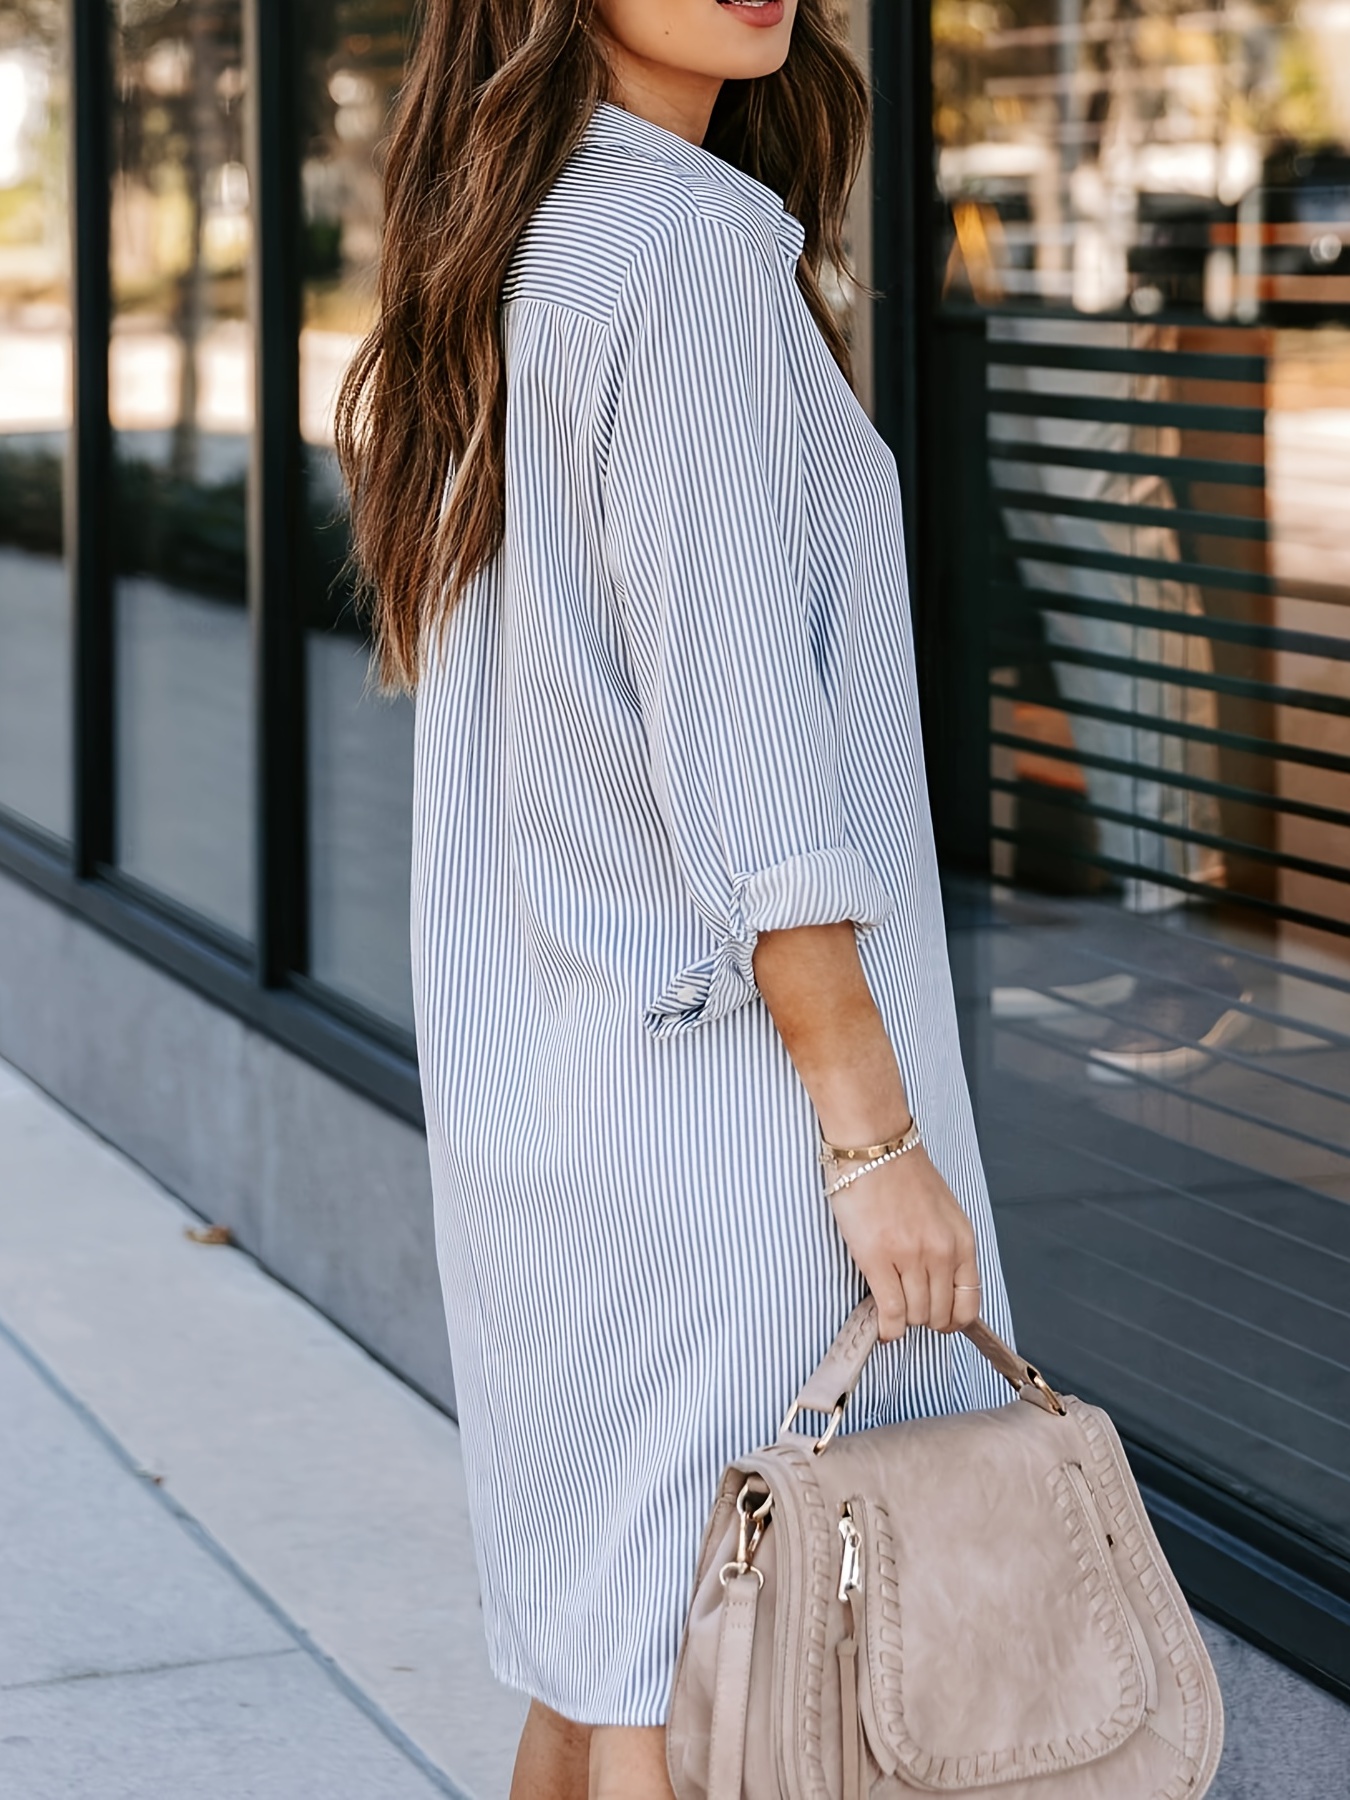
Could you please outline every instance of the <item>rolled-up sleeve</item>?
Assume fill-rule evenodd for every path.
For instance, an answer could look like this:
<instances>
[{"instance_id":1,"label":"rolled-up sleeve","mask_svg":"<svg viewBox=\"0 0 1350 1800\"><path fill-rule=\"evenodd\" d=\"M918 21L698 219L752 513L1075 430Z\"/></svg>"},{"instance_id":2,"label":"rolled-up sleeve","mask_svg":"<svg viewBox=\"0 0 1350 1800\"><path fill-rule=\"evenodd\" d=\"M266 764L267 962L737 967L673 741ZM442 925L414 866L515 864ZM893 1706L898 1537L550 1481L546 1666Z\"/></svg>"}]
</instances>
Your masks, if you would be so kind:
<instances>
[{"instance_id":1,"label":"rolled-up sleeve","mask_svg":"<svg viewBox=\"0 0 1350 1800\"><path fill-rule=\"evenodd\" d=\"M726 220L699 216L669 230L633 273L613 323L612 408L603 475L606 546L648 745L653 790L681 875L709 934L707 953L675 969L645 1010L647 1029L662 1037L729 1013L755 996L752 953L760 931L848 921L864 932L883 922L892 905L862 846L848 843L840 781L837 625L812 604L800 418L783 337L795 296L776 244Z\"/></svg>"}]
</instances>

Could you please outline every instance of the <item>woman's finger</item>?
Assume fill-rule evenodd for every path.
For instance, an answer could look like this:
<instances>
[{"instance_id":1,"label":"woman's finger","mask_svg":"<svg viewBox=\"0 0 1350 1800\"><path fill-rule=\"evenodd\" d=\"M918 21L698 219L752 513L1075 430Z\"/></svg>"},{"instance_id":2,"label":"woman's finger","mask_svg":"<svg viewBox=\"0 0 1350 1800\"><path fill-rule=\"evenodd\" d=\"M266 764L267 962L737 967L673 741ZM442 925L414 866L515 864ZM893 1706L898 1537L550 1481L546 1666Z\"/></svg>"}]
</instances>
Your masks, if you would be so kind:
<instances>
[{"instance_id":1,"label":"woman's finger","mask_svg":"<svg viewBox=\"0 0 1350 1800\"><path fill-rule=\"evenodd\" d=\"M889 1277L883 1277L870 1285L877 1306L880 1337L884 1343L904 1338L908 1322L907 1310L904 1289L898 1277L892 1271Z\"/></svg>"},{"instance_id":2,"label":"woman's finger","mask_svg":"<svg viewBox=\"0 0 1350 1800\"><path fill-rule=\"evenodd\" d=\"M980 1271L975 1259L971 1256L961 1260L955 1269L953 1295L953 1328L960 1330L980 1316L983 1297Z\"/></svg>"},{"instance_id":3,"label":"woman's finger","mask_svg":"<svg viewBox=\"0 0 1350 1800\"><path fill-rule=\"evenodd\" d=\"M928 1273L925 1266L917 1265L898 1272L903 1286L908 1324L925 1327L929 1322L930 1312L930 1293Z\"/></svg>"},{"instance_id":4,"label":"woman's finger","mask_svg":"<svg viewBox=\"0 0 1350 1800\"><path fill-rule=\"evenodd\" d=\"M953 1287L953 1277L949 1268L929 1268L928 1275L929 1299L929 1324L932 1329L942 1332L951 1331L953 1324L953 1308L955 1297Z\"/></svg>"}]
</instances>

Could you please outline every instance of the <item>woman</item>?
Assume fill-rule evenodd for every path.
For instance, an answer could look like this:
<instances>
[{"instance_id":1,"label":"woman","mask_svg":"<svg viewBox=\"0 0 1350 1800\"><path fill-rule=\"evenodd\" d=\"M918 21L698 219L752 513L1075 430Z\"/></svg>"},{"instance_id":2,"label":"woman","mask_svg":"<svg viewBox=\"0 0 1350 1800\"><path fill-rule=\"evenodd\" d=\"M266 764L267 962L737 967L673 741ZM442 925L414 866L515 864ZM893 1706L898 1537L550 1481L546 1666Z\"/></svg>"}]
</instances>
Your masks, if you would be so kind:
<instances>
[{"instance_id":1,"label":"woman","mask_svg":"<svg viewBox=\"0 0 1350 1800\"><path fill-rule=\"evenodd\" d=\"M417 688L414 934L417 1019L442 1268L489 1643L497 1675L534 1697L517 1762L516 1797L668 1798L662 1727L699 1539L723 1464L774 1434L786 1404L864 1290L876 1294L885 1337L848 1424L1001 1403L994 1378L955 1329L983 1313L1006 1334L1006 1304L959 1052L919 744L895 465L849 389L846 347L817 281L824 262L842 271L841 220L866 125L865 88L826 0L431 0L390 155L381 323L347 380L340 434L387 679ZM824 1197L820 1138L855 1155L828 1162Z\"/></svg>"}]
</instances>

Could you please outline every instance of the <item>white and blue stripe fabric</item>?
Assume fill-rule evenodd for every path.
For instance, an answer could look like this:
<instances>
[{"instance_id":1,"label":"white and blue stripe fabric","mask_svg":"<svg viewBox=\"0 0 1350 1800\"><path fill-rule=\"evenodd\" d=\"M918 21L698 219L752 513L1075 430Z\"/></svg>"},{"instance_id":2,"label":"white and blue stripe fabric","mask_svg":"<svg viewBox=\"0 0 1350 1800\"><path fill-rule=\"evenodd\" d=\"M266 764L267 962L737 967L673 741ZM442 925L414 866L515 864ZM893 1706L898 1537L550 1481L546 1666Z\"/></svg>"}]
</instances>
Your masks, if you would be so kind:
<instances>
[{"instance_id":1,"label":"white and blue stripe fabric","mask_svg":"<svg viewBox=\"0 0 1350 1800\"><path fill-rule=\"evenodd\" d=\"M752 949L761 930L851 919L931 1154L976 1225L988 1322L1007 1335L1010 1323L960 1054L920 746L895 463L833 361L793 279L804 232L768 187L660 127L605 102L522 237L502 296L508 396L505 545L427 648L417 701L413 934L416 1015L441 1264L489 1648L497 1675L579 1723L662 1724L701 1532L725 1462L766 1440L862 1291L824 1198L813 1110L753 982ZM965 1340L915 1330L874 1357L845 1426L1002 1403L1009 1395Z\"/></svg>"}]
</instances>

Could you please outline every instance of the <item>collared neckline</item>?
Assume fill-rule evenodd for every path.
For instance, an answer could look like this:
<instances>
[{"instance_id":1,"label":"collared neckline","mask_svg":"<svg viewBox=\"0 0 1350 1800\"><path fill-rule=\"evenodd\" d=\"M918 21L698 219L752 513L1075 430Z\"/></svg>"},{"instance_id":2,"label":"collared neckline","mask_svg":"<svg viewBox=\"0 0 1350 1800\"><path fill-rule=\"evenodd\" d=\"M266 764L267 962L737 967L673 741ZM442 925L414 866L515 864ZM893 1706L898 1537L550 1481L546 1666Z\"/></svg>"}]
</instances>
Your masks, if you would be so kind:
<instances>
[{"instance_id":1,"label":"collared neckline","mask_svg":"<svg viewBox=\"0 0 1350 1800\"><path fill-rule=\"evenodd\" d=\"M687 168L738 195L764 217L793 263L800 256L805 236L804 228L773 189L719 156L608 99L597 103L588 126L588 135L616 144L632 153L676 167Z\"/></svg>"}]
</instances>

